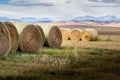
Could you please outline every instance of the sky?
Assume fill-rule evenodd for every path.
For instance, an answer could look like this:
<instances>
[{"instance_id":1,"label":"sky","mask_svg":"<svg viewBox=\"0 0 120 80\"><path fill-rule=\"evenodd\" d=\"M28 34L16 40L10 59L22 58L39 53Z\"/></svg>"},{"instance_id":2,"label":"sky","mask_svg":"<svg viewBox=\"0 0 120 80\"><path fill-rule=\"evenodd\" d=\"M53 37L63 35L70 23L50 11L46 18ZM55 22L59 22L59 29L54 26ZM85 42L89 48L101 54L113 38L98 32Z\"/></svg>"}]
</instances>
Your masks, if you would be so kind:
<instances>
[{"instance_id":1,"label":"sky","mask_svg":"<svg viewBox=\"0 0 120 80\"><path fill-rule=\"evenodd\" d=\"M118 17L120 17L120 0L0 0L0 16L4 16L12 18L29 17L42 18L40 17L57 18L59 19L65 17L63 18L67 17L72 18L77 16L81 16L90 15L95 17L102 16L110 15L114 15Z\"/></svg>"}]
</instances>

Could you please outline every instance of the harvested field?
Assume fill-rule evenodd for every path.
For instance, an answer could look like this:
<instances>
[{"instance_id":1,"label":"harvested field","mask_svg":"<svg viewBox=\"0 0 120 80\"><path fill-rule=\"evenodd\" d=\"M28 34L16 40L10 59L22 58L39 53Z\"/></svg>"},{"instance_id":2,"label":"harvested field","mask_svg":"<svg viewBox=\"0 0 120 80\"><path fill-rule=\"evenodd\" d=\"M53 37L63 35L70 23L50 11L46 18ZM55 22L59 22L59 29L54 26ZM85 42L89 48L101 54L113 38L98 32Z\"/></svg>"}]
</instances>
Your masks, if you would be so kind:
<instances>
[{"instance_id":1,"label":"harvested field","mask_svg":"<svg viewBox=\"0 0 120 80\"><path fill-rule=\"evenodd\" d=\"M89 42L79 41L79 43L77 43L77 46L81 48L94 48L107 49L112 49L115 50L113 49L118 50L120 49L120 45L119 41L91 41ZM66 46L72 47L74 44L71 42L73 41L67 40L63 42L62 45L63 46L65 47ZM112 47L111 48L111 46L112 46Z\"/></svg>"},{"instance_id":2,"label":"harvested field","mask_svg":"<svg viewBox=\"0 0 120 80\"><path fill-rule=\"evenodd\" d=\"M99 39L96 41L79 41L76 43L70 40L65 40L62 42L62 46L58 48L50 47L44 47L36 52L30 52L33 54L31 54L27 52L21 52L17 51L16 54L10 54L4 58L0 58L0 79L3 80L49 80L120 80L120 36L119 34L120 28L100 27L87 27L82 26L84 27L79 27L80 29L93 28L98 30L99 35ZM72 27L70 26L71 29L75 27L77 26ZM51 36L53 35L52 33ZM61 37L60 40L62 37L61 35Z\"/></svg>"},{"instance_id":3,"label":"harvested field","mask_svg":"<svg viewBox=\"0 0 120 80\"><path fill-rule=\"evenodd\" d=\"M33 54L17 52L17 54L12 54L8 55L8 57L0 59L1 66L0 71L0 79L5 80L11 79L18 80L26 80L31 79L38 80L42 79L49 80L89 80L89 79L94 80L119 80L120 78L120 69L119 71L120 65L120 58L119 60L120 54L120 44L119 42L111 41L105 41L85 42L80 41L77 46L77 54L78 58L77 60L75 56L74 58L74 47L71 46L67 47L66 48L66 43L72 44L70 40L67 40L69 41L63 43L63 47L59 48L50 48L44 47L44 48L39 50L39 52Z\"/></svg>"},{"instance_id":4,"label":"harvested field","mask_svg":"<svg viewBox=\"0 0 120 80\"><path fill-rule=\"evenodd\" d=\"M120 35L113 35L107 34L109 35L99 35L99 40L108 41L120 41Z\"/></svg>"}]
</instances>

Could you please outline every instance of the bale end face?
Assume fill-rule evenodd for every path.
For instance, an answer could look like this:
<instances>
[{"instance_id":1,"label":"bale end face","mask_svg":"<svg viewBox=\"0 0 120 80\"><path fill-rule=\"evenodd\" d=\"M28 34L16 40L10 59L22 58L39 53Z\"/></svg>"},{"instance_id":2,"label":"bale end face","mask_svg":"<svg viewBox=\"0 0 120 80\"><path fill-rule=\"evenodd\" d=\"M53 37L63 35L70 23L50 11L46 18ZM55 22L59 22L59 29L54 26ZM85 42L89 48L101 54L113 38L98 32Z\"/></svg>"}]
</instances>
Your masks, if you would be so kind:
<instances>
[{"instance_id":1,"label":"bale end face","mask_svg":"<svg viewBox=\"0 0 120 80\"><path fill-rule=\"evenodd\" d=\"M83 31L82 34L82 40L85 41L96 41L98 38L98 32L94 29L87 29Z\"/></svg>"},{"instance_id":2,"label":"bale end face","mask_svg":"<svg viewBox=\"0 0 120 80\"><path fill-rule=\"evenodd\" d=\"M43 47L43 45L45 41L45 37L43 32L41 28L39 27L38 29L38 26L30 24L26 26L23 30L20 36L20 43L19 41L20 45L20 50L24 52L34 52Z\"/></svg>"},{"instance_id":3,"label":"bale end face","mask_svg":"<svg viewBox=\"0 0 120 80\"><path fill-rule=\"evenodd\" d=\"M70 39L70 29L63 28L59 29L61 30L63 40L67 40Z\"/></svg>"},{"instance_id":4,"label":"bale end face","mask_svg":"<svg viewBox=\"0 0 120 80\"><path fill-rule=\"evenodd\" d=\"M0 23L0 57L4 57L5 56L9 53L11 46L11 41L10 34L5 24L1 22Z\"/></svg>"},{"instance_id":5,"label":"bale end face","mask_svg":"<svg viewBox=\"0 0 120 80\"><path fill-rule=\"evenodd\" d=\"M70 37L72 41L80 41L81 40L82 30L78 29L73 29L70 33Z\"/></svg>"},{"instance_id":6,"label":"bale end face","mask_svg":"<svg viewBox=\"0 0 120 80\"><path fill-rule=\"evenodd\" d=\"M59 28L55 26L54 26L49 30L48 39L48 45L51 47L60 47L62 43L62 36L61 32Z\"/></svg>"},{"instance_id":7,"label":"bale end face","mask_svg":"<svg viewBox=\"0 0 120 80\"><path fill-rule=\"evenodd\" d=\"M83 31L82 34L82 41L90 41L91 40L91 36L89 32Z\"/></svg>"}]
</instances>

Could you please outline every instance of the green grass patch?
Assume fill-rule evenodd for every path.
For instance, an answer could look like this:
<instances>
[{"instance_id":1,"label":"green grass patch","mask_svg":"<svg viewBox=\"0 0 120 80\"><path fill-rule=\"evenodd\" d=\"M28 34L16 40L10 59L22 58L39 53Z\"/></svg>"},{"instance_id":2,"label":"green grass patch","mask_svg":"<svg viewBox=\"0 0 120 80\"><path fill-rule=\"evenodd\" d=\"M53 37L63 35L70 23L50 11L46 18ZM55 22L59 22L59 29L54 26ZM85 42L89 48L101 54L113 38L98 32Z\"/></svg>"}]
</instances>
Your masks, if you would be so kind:
<instances>
[{"instance_id":1,"label":"green grass patch","mask_svg":"<svg viewBox=\"0 0 120 80\"><path fill-rule=\"evenodd\" d=\"M87 52L88 54L97 55L102 55L111 54L109 55L115 54L119 54L120 52L120 50L116 50L106 49L94 48L84 48Z\"/></svg>"}]
</instances>

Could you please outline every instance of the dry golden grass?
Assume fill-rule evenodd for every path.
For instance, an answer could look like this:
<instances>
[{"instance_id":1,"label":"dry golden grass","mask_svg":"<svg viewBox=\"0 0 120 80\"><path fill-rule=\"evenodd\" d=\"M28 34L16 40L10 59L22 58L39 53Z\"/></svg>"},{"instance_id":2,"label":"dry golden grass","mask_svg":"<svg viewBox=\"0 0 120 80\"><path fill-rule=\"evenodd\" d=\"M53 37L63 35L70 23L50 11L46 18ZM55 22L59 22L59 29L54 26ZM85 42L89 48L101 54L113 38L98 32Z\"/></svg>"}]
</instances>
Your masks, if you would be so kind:
<instances>
[{"instance_id":1,"label":"dry golden grass","mask_svg":"<svg viewBox=\"0 0 120 80\"><path fill-rule=\"evenodd\" d=\"M77 44L78 47L83 48L94 48L107 49L112 49L119 50L120 48L120 41L79 41ZM72 46L70 47L74 46L74 42L73 44L71 40L66 40L68 41L64 41L62 44L62 46L67 47L65 46L70 46L68 47Z\"/></svg>"},{"instance_id":2,"label":"dry golden grass","mask_svg":"<svg viewBox=\"0 0 120 80\"><path fill-rule=\"evenodd\" d=\"M109 35L99 35L99 40L108 41L120 41L120 35L111 35L107 34Z\"/></svg>"}]
</instances>

